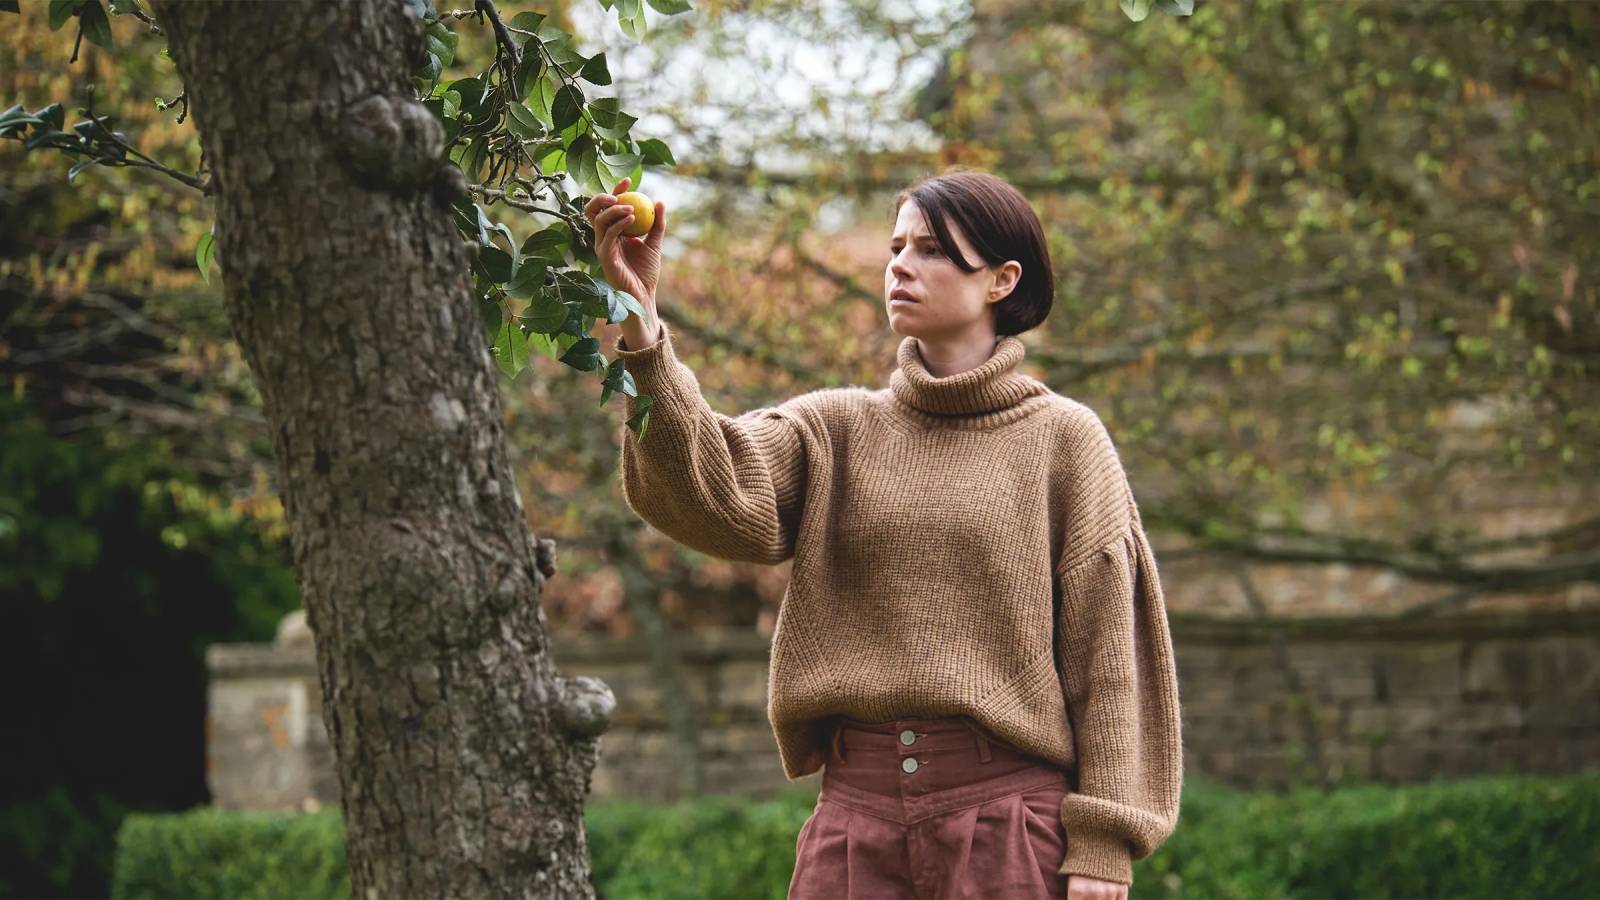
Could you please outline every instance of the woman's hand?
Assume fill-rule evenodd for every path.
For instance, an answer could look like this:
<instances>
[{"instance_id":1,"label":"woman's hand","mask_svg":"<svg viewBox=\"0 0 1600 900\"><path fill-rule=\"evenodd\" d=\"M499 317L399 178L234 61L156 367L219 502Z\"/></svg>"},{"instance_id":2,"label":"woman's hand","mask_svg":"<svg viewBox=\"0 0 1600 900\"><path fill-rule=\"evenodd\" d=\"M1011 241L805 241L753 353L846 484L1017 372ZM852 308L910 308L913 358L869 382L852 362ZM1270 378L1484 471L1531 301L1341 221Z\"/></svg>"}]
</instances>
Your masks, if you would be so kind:
<instances>
[{"instance_id":1,"label":"woman's hand","mask_svg":"<svg viewBox=\"0 0 1600 900\"><path fill-rule=\"evenodd\" d=\"M616 186L613 193L600 193L587 202L583 212L596 230L596 255L609 284L614 288L628 292L653 312L656 288L660 270L661 244L665 220L665 205L658 200L655 205L655 217L650 231L643 237L628 236L623 232L635 220L631 205L618 203L615 195L628 189L630 179L624 177Z\"/></svg>"},{"instance_id":2,"label":"woman's hand","mask_svg":"<svg viewBox=\"0 0 1600 900\"><path fill-rule=\"evenodd\" d=\"M1069 874L1067 896L1067 900L1127 900L1130 886L1117 882L1105 881L1081 874Z\"/></svg>"}]
</instances>

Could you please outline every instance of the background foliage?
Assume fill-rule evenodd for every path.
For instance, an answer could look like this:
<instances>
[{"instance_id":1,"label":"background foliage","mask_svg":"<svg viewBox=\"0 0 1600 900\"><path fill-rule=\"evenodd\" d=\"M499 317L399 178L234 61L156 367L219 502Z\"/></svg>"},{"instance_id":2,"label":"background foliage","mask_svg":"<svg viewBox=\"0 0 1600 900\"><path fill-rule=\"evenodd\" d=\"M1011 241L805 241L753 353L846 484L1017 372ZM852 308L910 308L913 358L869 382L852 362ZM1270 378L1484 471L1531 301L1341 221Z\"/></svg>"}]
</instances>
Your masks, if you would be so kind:
<instances>
[{"instance_id":1,"label":"background foliage","mask_svg":"<svg viewBox=\"0 0 1600 900\"><path fill-rule=\"evenodd\" d=\"M1195 778L1186 785L1177 833L1155 854L1134 864L1133 898L1365 897L1554 898L1592 896L1600 886L1600 862L1591 851L1600 832L1600 774L1568 778L1496 777L1395 788L1378 785L1353 786L1326 793L1308 789L1286 795L1241 793ZM606 898L784 897L794 867L797 834L814 807L815 790L791 787L763 803L716 796L666 807L616 802L593 803L585 814L598 896ZM191 896L345 898L349 887L336 876L343 859L336 813L286 817L201 810L177 816L132 816L119 836L114 896L121 898Z\"/></svg>"}]
</instances>

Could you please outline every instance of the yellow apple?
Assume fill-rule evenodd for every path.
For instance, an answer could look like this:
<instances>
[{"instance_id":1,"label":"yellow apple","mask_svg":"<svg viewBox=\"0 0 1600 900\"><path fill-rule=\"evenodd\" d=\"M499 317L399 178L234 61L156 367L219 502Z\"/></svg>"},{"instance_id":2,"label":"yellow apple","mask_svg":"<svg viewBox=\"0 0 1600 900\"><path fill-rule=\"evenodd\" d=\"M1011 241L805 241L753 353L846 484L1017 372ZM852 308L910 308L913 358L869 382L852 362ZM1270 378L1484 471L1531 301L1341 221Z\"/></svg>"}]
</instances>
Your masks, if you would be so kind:
<instances>
[{"instance_id":1,"label":"yellow apple","mask_svg":"<svg viewBox=\"0 0 1600 900\"><path fill-rule=\"evenodd\" d=\"M654 201L644 194L636 191L628 191L617 195L617 201L632 206L634 213L633 222L625 229L624 233L630 236L643 236L647 234L653 225L655 214L655 208Z\"/></svg>"}]
</instances>

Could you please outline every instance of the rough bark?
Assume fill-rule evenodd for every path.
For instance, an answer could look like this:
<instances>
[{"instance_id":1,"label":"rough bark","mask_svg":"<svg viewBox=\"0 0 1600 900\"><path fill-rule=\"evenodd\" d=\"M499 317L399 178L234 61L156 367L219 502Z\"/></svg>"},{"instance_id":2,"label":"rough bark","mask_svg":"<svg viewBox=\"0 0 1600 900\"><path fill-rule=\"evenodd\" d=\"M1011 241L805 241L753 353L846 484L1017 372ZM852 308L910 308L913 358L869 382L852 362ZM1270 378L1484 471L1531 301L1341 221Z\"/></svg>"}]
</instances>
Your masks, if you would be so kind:
<instances>
[{"instance_id":1,"label":"rough bark","mask_svg":"<svg viewBox=\"0 0 1600 900\"><path fill-rule=\"evenodd\" d=\"M336 753L354 896L593 896L582 816L600 732L610 720L611 694L599 681L561 678L550 660L540 596L549 567L527 525L505 450L497 379L471 292L467 257L446 203L460 175L439 162L442 132L414 96L408 79L422 45L422 26L402 0L246 3L157 0L156 13L167 32L213 174L218 252L233 331L259 385L273 437L298 576L316 643L327 729Z\"/></svg>"}]
</instances>

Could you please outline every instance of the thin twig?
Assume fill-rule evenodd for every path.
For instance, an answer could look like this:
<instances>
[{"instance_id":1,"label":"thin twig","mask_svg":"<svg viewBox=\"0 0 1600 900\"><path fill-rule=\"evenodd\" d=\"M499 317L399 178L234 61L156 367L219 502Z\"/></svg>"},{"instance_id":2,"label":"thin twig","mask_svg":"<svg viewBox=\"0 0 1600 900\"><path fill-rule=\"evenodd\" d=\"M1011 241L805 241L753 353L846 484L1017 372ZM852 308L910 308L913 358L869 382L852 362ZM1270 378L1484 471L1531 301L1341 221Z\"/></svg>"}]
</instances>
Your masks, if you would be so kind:
<instances>
[{"instance_id":1,"label":"thin twig","mask_svg":"<svg viewBox=\"0 0 1600 900\"><path fill-rule=\"evenodd\" d=\"M136 3L130 3L131 10L131 14L142 21L148 24L152 33L160 35L165 35L164 31L149 14L145 13ZM179 123L182 119L180 116Z\"/></svg>"},{"instance_id":2,"label":"thin twig","mask_svg":"<svg viewBox=\"0 0 1600 900\"><path fill-rule=\"evenodd\" d=\"M156 104L157 108L161 110L166 110L177 104L182 103L183 107L176 120L176 124L182 124L187 116L188 108L187 92L186 89L171 101L164 101L157 97Z\"/></svg>"},{"instance_id":3,"label":"thin twig","mask_svg":"<svg viewBox=\"0 0 1600 900\"><path fill-rule=\"evenodd\" d=\"M521 48L517 46L508 32L497 11L492 0L475 0L475 10L485 15L489 18L496 37L497 44L511 59L513 63L513 75L510 80L514 82L514 65L520 65L522 58ZM512 87L512 96L516 100L515 86L513 82Z\"/></svg>"},{"instance_id":4,"label":"thin twig","mask_svg":"<svg viewBox=\"0 0 1600 900\"><path fill-rule=\"evenodd\" d=\"M570 217L558 210L543 208L527 200L512 196L502 189L493 188L479 184L471 184L468 189L473 193L479 194L490 200L496 200L514 208L528 212L547 214L568 221Z\"/></svg>"},{"instance_id":5,"label":"thin twig","mask_svg":"<svg viewBox=\"0 0 1600 900\"><path fill-rule=\"evenodd\" d=\"M211 183L209 179L204 180L173 169L149 157L119 138L107 128L101 118L94 115L91 107L84 111L88 113L90 122L115 145L138 158L144 162L102 159L102 165L142 166L154 169L207 194L211 193Z\"/></svg>"}]
</instances>

